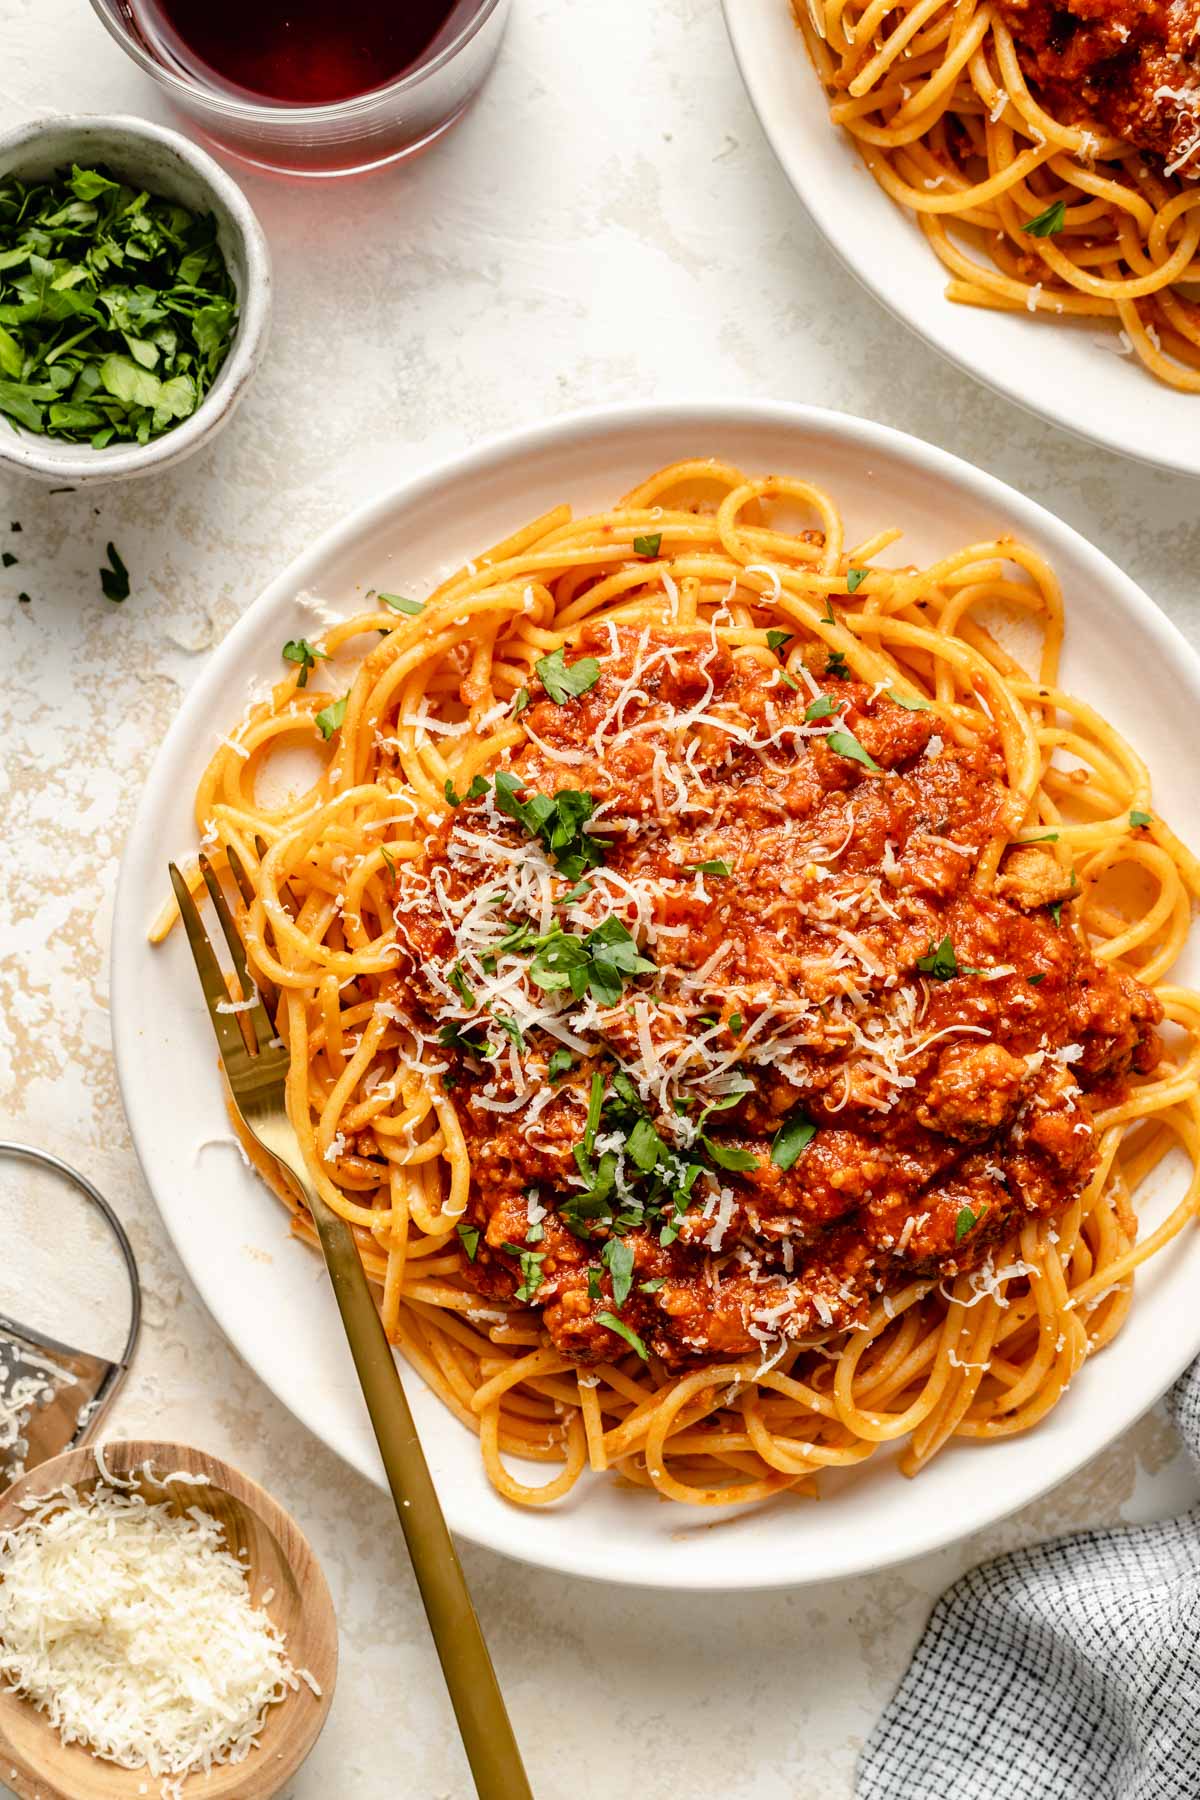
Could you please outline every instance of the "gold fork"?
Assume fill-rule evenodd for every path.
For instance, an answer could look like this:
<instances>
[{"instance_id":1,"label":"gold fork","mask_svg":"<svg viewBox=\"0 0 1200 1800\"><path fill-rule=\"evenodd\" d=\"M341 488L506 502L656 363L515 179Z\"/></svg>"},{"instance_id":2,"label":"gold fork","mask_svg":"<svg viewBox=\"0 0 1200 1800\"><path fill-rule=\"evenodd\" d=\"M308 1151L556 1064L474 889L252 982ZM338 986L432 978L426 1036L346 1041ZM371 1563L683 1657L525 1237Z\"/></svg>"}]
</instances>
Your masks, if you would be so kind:
<instances>
[{"instance_id":1,"label":"gold fork","mask_svg":"<svg viewBox=\"0 0 1200 1800\"><path fill-rule=\"evenodd\" d=\"M480 1800L531 1800L531 1792L498 1682L420 1443L404 1390L348 1224L321 1198L308 1175L299 1141L285 1109L285 1081L290 1062L248 968L243 941L210 861L201 856L201 869L229 950L242 997L236 1013L230 1010L230 993L196 905L175 863L168 869L237 1112L247 1129L299 1189L312 1215ZM249 883L233 849L226 852L244 898Z\"/></svg>"}]
</instances>

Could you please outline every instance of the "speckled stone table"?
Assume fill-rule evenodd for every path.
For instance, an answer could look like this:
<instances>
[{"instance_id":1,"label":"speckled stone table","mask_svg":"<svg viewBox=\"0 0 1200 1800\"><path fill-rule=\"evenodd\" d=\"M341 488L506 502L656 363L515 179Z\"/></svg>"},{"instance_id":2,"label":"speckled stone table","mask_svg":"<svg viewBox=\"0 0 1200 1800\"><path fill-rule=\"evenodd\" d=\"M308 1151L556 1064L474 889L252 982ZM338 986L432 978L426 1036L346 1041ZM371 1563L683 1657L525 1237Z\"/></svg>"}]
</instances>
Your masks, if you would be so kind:
<instances>
[{"instance_id":1,"label":"speckled stone table","mask_svg":"<svg viewBox=\"0 0 1200 1800\"><path fill-rule=\"evenodd\" d=\"M218 1334L182 1275L138 1170L115 1087L107 1013L107 938L118 860L140 783L183 694L211 650L273 572L349 507L437 457L499 430L602 401L711 395L791 397L873 417L940 443L1044 501L1122 563L1188 632L1199 632L1200 512L1196 485L1121 462L1035 422L947 367L864 296L809 228L762 139L732 63L716 0L518 0L500 63L479 104L450 137L412 168L346 184L299 185L246 176L276 259L278 294L272 350L240 415L214 447L165 478L83 495L0 481L0 539L21 561L0 575L4 755L0 809L0 1129L56 1149L91 1175L128 1219L146 1280L146 1334L115 1425L204 1444L269 1484L307 1527L332 1582L342 1630L342 1676L327 1732L291 1791L296 1800L468 1800L471 1787L387 1503L288 1417ZM905 1663L933 1596L982 1555L1084 1523L1159 1516L1192 1498L1169 1429L1156 1413L1056 1494L987 1534L878 1578L773 1595L707 1598L597 1588L464 1550L539 1800L604 1800L630 1790L652 1800L715 1792L730 1800L846 1800L858 1746ZM166 118L157 98L79 0L1 0L0 125L51 110L131 111ZM97 571L110 538L130 565L134 591L122 607L103 600Z\"/></svg>"}]
</instances>

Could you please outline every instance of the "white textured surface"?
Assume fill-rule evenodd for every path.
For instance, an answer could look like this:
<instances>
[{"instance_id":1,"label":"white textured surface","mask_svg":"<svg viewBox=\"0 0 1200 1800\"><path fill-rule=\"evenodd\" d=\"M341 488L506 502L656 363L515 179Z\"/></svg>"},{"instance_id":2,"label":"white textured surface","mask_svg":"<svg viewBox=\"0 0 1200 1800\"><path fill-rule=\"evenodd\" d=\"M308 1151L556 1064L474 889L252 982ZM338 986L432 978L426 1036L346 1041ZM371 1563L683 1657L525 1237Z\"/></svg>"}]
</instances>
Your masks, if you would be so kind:
<instances>
[{"instance_id":1,"label":"white textured surface","mask_svg":"<svg viewBox=\"0 0 1200 1800\"><path fill-rule=\"evenodd\" d=\"M278 289L273 346L252 392L222 440L174 474L121 491L56 496L15 481L0 484L0 543L22 559L0 577L4 717L0 1113L5 1128L77 1161L122 1209L141 1255L147 1291L147 1336L115 1424L201 1443L269 1484L307 1527L331 1581L342 1628L343 1670L329 1728L293 1791L296 1800L468 1799L471 1789L387 1505L288 1418L225 1346L181 1277L133 1161L113 1082L106 1011L106 938L116 866L133 799L161 735L206 654L273 571L345 508L429 458L508 426L606 399L754 393L803 399L874 416L940 442L1044 501L1118 559L1194 637L1200 622L1191 574L1200 561L1195 484L1126 464L1039 425L954 372L877 309L812 234L761 140L733 68L714 0L606 0L600 6L519 0L501 62L478 107L442 145L409 170L324 189L246 178L275 255ZM900 1671L934 1594L979 1555L1085 1522L1162 1514L1189 1496L1169 1431L1152 1416L1065 1489L981 1539L882 1577L800 1594L705 1600L582 1586L469 1550L464 1557L541 1800L601 1800L635 1787L648 1800L712 1790L732 1800L846 1800L856 1748ZM164 113L79 0L1 0L0 125L52 108ZM96 572L111 536L132 570L135 591L123 609L103 601ZM1128 646L1131 680L1155 678Z\"/></svg>"}]
</instances>

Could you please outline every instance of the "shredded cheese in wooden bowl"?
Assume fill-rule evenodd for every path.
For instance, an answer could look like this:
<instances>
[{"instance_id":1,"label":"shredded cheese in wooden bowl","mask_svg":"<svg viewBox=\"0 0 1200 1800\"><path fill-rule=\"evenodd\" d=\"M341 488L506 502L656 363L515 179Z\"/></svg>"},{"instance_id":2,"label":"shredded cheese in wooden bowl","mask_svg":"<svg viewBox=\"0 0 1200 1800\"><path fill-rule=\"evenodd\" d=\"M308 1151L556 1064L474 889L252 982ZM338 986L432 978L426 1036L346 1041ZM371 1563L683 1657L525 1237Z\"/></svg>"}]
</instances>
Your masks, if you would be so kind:
<instances>
[{"instance_id":1,"label":"shredded cheese in wooden bowl","mask_svg":"<svg viewBox=\"0 0 1200 1800\"><path fill-rule=\"evenodd\" d=\"M73 1482L45 1478L65 1457L35 1473L0 1506L0 1687L6 1686L43 1715L61 1747L84 1746L92 1757L144 1778L131 1792L150 1793L154 1777L165 1800L180 1800L188 1778L243 1764L260 1746L269 1718L292 1696L307 1690L323 1716L327 1703L322 1681L307 1668L295 1666L285 1633L266 1610L276 1596L269 1559L246 1545L223 1505L211 1505L216 1475L177 1468L159 1477L151 1460L132 1475L116 1473L97 1449ZM118 1792L112 1772L105 1793ZM6 1720L0 1713L0 1745Z\"/></svg>"}]
</instances>

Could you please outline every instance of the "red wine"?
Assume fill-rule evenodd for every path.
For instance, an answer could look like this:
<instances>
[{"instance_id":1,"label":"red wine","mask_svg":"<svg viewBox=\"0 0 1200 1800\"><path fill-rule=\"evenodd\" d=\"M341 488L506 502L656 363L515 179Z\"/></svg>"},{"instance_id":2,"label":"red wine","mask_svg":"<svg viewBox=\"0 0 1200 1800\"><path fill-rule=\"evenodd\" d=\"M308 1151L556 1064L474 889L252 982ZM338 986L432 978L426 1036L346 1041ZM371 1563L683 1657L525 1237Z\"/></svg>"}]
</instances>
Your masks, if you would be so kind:
<instances>
[{"instance_id":1,"label":"red wine","mask_svg":"<svg viewBox=\"0 0 1200 1800\"><path fill-rule=\"evenodd\" d=\"M209 89L286 104L327 104L359 95L386 84L423 59L454 17L467 18L477 9L479 0L130 0L137 26L155 57Z\"/></svg>"}]
</instances>

